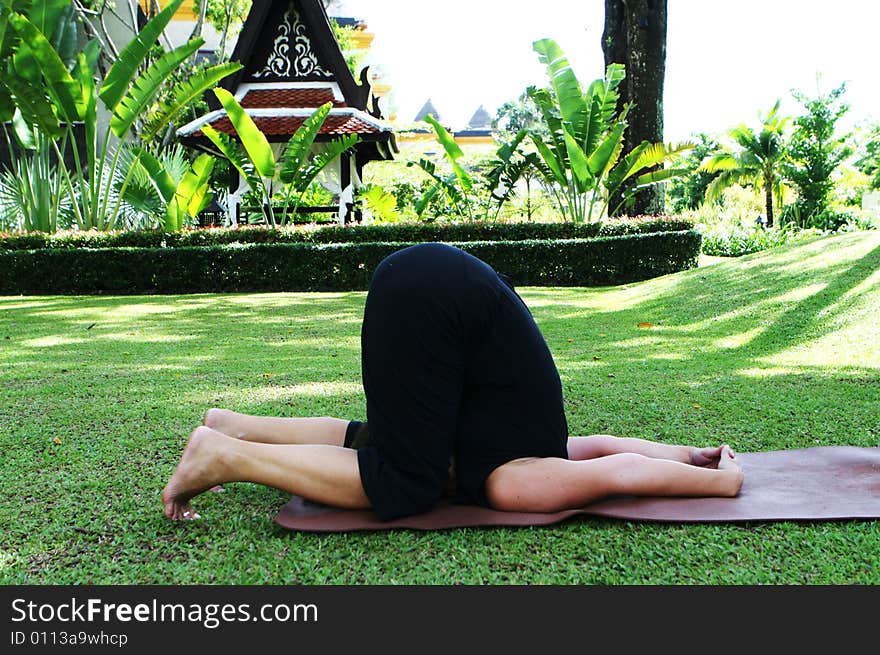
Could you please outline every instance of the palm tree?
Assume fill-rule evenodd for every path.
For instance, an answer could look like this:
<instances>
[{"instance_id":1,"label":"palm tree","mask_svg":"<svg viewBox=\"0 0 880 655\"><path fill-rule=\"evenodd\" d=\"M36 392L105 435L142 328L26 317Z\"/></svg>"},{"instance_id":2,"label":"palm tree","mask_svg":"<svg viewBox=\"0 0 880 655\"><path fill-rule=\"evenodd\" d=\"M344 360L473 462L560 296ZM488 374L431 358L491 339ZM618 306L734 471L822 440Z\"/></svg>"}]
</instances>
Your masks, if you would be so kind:
<instances>
[{"instance_id":1,"label":"palm tree","mask_svg":"<svg viewBox=\"0 0 880 655\"><path fill-rule=\"evenodd\" d=\"M762 125L760 131L756 133L753 129L743 124L732 129L728 134L738 148L735 152L727 151L718 152L704 161L699 170L719 174L706 189L706 199L710 201L718 199L724 189L735 184L751 185L758 189L763 189L765 195L767 227L772 227L774 214L774 193L777 199L781 198L783 186L778 170L784 155L784 131L791 119L779 115L780 102L778 100L771 110L761 119Z\"/></svg>"}]
</instances>

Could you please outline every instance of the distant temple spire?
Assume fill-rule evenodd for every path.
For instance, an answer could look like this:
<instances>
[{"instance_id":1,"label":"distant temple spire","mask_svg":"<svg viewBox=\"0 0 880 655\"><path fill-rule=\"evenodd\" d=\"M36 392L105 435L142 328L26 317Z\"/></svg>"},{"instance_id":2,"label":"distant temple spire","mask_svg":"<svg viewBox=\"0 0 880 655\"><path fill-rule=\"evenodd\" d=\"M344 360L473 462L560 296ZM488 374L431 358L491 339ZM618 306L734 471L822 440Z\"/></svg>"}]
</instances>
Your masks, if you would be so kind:
<instances>
[{"instance_id":1,"label":"distant temple spire","mask_svg":"<svg viewBox=\"0 0 880 655\"><path fill-rule=\"evenodd\" d=\"M483 105L480 106L471 118L468 124L468 129L484 129L491 128L492 119L490 115Z\"/></svg>"},{"instance_id":2,"label":"distant temple spire","mask_svg":"<svg viewBox=\"0 0 880 655\"><path fill-rule=\"evenodd\" d=\"M429 114L433 115L436 120L442 120L437 110L433 104L431 99L428 99L427 101L421 109L417 114L414 120L417 122L424 121Z\"/></svg>"}]
</instances>

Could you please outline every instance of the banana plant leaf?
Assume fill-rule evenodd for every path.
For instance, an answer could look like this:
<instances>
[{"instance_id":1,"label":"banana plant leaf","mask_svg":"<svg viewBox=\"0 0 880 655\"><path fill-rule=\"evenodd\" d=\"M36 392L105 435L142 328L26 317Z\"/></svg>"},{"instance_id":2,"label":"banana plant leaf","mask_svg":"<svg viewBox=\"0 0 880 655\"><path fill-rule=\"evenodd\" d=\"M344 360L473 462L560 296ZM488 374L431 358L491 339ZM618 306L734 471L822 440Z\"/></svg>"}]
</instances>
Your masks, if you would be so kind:
<instances>
[{"instance_id":1,"label":"banana plant leaf","mask_svg":"<svg viewBox=\"0 0 880 655\"><path fill-rule=\"evenodd\" d=\"M304 166L308 159L315 140L332 107L332 103L328 102L314 111L296 131L289 141L282 156L280 179L284 184L292 183Z\"/></svg>"},{"instance_id":2,"label":"banana plant leaf","mask_svg":"<svg viewBox=\"0 0 880 655\"><path fill-rule=\"evenodd\" d=\"M491 188L497 187L508 169L512 164L513 157L518 151L519 146L528 134L528 130L522 128L514 137L510 142L504 143L496 150L496 158L489 163L491 168L483 175Z\"/></svg>"},{"instance_id":3,"label":"banana plant leaf","mask_svg":"<svg viewBox=\"0 0 880 655\"><path fill-rule=\"evenodd\" d=\"M425 159L419 159L415 165L419 166L426 173L434 180L435 184L430 187L415 204L415 208L417 215L421 216L429 204L441 191L445 193L462 214L461 207L465 203L465 199L455 184L456 176L453 174L446 178L441 177L436 171L436 167L434 163ZM411 161L408 166L414 165Z\"/></svg>"},{"instance_id":4,"label":"banana plant leaf","mask_svg":"<svg viewBox=\"0 0 880 655\"><path fill-rule=\"evenodd\" d=\"M527 92L538 108L550 135L550 143L545 143L546 150L551 153L561 171L568 170L568 161L567 148L563 134L563 124L553 99L547 90L530 87ZM567 184L567 176L563 175L560 184ZM551 166L554 171L554 177L556 177L555 167ZM537 138L533 136L533 140L537 142Z\"/></svg>"},{"instance_id":5,"label":"banana plant leaf","mask_svg":"<svg viewBox=\"0 0 880 655\"><path fill-rule=\"evenodd\" d=\"M179 230L183 228L186 216L194 217L210 202L211 196L209 185L209 178L215 162L214 158L206 154L199 156L193 164L192 168L183 175L168 204L165 219L165 228L169 230Z\"/></svg>"},{"instance_id":6,"label":"banana plant leaf","mask_svg":"<svg viewBox=\"0 0 880 655\"><path fill-rule=\"evenodd\" d=\"M533 43L533 49L538 53L540 62L546 66L551 85L557 100L562 121L570 124L570 131L576 140L583 142L583 138L589 128L590 114L584 95L576 76L562 50L553 39L541 39Z\"/></svg>"},{"instance_id":7,"label":"banana plant leaf","mask_svg":"<svg viewBox=\"0 0 880 655\"><path fill-rule=\"evenodd\" d=\"M50 16L45 19L50 33L31 17L32 20L50 40L63 61L69 64L77 59L79 36L77 30L78 24L76 20L74 5L67 0L56 0L62 7L61 13L56 17Z\"/></svg>"},{"instance_id":8,"label":"banana plant leaf","mask_svg":"<svg viewBox=\"0 0 880 655\"><path fill-rule=\"evenodd\" d=\"M251 161L238 143L227 135L216 130L209 125L205 125L200 129L203 133L217 148L222 155L232 164L253 190L260 190L263 186L262 180L255 171Z\"/></svg>"},{"instance_id":9,"label":"banana plant leaf","mask_svg":"<svg viewBox=\"0 0 880 655\"><path fill-rule=\"evenodd\" d=\"M186 172L177 187L176 196L190 217L195 218L210 202L213 196L210 190L210 176L213 170L216 160L208 154L201 154L193 163L191 170Z\"/></svg>"},{"instance_id":10,"label":"banana plant leaf","mask_svg":"<svg viewBox=\"0 0 880 655\"><path fill-rule=\"evenodd\" d=\"M574 136L572 135L568 124L563 124L563 135L565 142L570 168L579 193L585 191L591 184L592 176L589 169L588 158Z\"/></svg>"},{"instance_id":11,"label":"banana plant leaf","mask_svg":"<svg viewBox=\"0 0 880 655\"><path fill-rule=\"evenodd\" d=\"M224 88L215 88L214 92L226 111L253 166L257 173L264 178L273 179L276 175L276 161L270 145L265 136L231 93Z\"/></svg>"},{"instance_id":12,"label":"banana plant leaf","mask_svg":"<svg viewBox=\"0 0 880 655\"><path fill-rule=\"evenodd\" d=\"M97 146L97 104L94 74L97 69L97 62L100 51L100 43L96 40L87 44L83 51L78 56L76 65L73 70L72 75L78 82L81 96L78 100L83 112L82 116L85 135L87 161L95 161Z\"/></svg>"},{"instance_id":13,"label":"banana plant leaf","mask_svg":"<svg viewBox=\"0 0 880 655\"><path fill-rule=\"evenodd\" d=\"M41 130L49 136L56 138L60 137L63 132L53 104L46 95L36 89L25 80L13 75L0 75L0 86L13 100L25 121Z\"/></svg>"},{"instance_id":14,"label":"banana plant leaf","mask_svg":"<svg viewBox=\"0 0 880 655\"><path fill-rule=\"evenodd\" d=\"M70 0L36 0L31 3L31 7L27 14L31 22L44 34L51 37L58 27L63 15L72 7Z\"/></svg>"},{"instance_id":15,"label":"banana plant leaf","mask_svg":"<svg viewBox=\"0 0 880 655\"><path fill-rule=\"evenodd\" d=\"M34 133L34 127L26 122L23 118L20 111L16 111L11 121L14 135L19 146L24 149L29 150L35 150L37 147L37 140Z\"/></svg>"},{"instance_id":16,"label":"banana plant leaf","mask_svg":"<svg viewBox=\"0 0 880 655\"><path fill-rule=\"evenodd\" d=\"M424 212L427 208L432 200L441 192L442 188L440 185L434 185L424 192L414 205L414 209L418 217L421 217Z\"/></svg>"},{"instance_id":17,"label":"banana plant leaf","mask_svg":"<svg viewBox=\"0 0 880 655\"><path fill-rule=\"evenodd\" d=\"M589 95L599 100L600 104L600 110L599 119L601 123L608 124L611 120L617 110L617 106L619 99L619 94L618 89L620 85L625 79L626 75L625 66L618 63L612 63L607 66L604 80L596 80L590 88Z\"/></svg>"},{"instance_id":18,"label":"banana plant leaf","mask_svg":"<svg viewBox=\"0 0 880 655\"><path fill-rule=\"evenodd\" d=\"M463 189L468 192L472 190L473 186L473 180L466 170L456 161L463 156L463 152L455 141L451 134L439 123L434 116L429 114L425 119L434 129L439 142L442 146L451 165L454 173Z\"/></svg>"},{"instance_id":19,"label":"banana plant leaf","mask_svg":"<svg viewBox=\"0 0 880 655\"><path fill-rule=\"evenodd\" d=\"M66 65L71 64L76 58L77 50L77 24L74 18L74 8L70 0L36 0L32 2L21 2L17 8L13 6L13 10L24 14L49 41ZM21 44L14 56L20 61L31 57L30 49L27 44ZM31 80L36 82L38 77Z\"/></svg>"},{"instance_id":20,"label":"banana plant leaf","mask_svg":"<svg viewBox=\"0 0 880 655\"><path fill-rule=\"evenodd\" d=\"M183 223L180 209L176 200L176 195L177 186L170 174L160 161L144 148L139 147L133 149L136 159L133 165L140 165L147 171L151 183L159 195L166 208L163 228L172 232L182 228Z\"/></svg>"},{"instance_id":21,"label":"banana plant leaf","mask_svg":"<svg viewBox=\"0 0 880 655\"><path fill-rule=\"evenodd\" d=\"M563 187L568 184L568 180L565 170L565 162L560 161L553 150L545 144L543 140L536 136L532 135L532 139L547 169L542 171L546 179L548 171L553 177L547 180L556 183Z\"/></svg>"},{"instance_id":22,"label":"banana plant leaf","mask_svg":"<svg viewBox=\"0 0 880 655\"><path fill-rule=\"evenodd\" d=\"M184 0L172 0L168 5L146 24L142 30L122 50L105 77L101 86L100 97L109 111L113 112L128 90L150 51L161 35L177 10Z\"/></svg>"},{"instance_id":23,"label":"banana plant leaf","mask_svg":"<svg viewBox=\"0 0 880 655\"><path fill-rule=\"evenodd\" d=\"M328 144L325 150L319 153L290 180L297 192L304 193L320 172L333 161L340 157L344 153L354 147L360 140L358 135L350 134Z\"/></svg>"},{"instance_id":24,"label":"banana plant leaf","mask_svg":"<svg viewBox=\"0 0 880 655\"><path fill-rule=\"evenodd\" d=\"M646 142L641 143L623 157L623 158L608 174L606 184L607 188L617 188L627 179L640 170L636 164L643 151L650 145Z\"/></svg>"},{"instance_id":25,"label":"banana plant leaf","mask_svg":"<svg viewBox=\"0 0 880 655\"><path fill-rule=\"evenodd\" d=\"M7 6L0 5L0 61L9 61L19 42L17 34L9 25L9 16L11 12Z\"/></svg>"},{"instance_id":26,"label":"banana plant leaf","mask_svg":"<svg viewBox=\"0 0 880 655\"><path fill-rule=\"evenodd\" d=\"M626 125L625 123L618 122L604 139L595 149L590 155L586 164L592 176L598 176L612 165L615 154L619 156L621 146Z\"/></svg>"},{"instance_id":27,"label":"banana plant leaf","mask_svg":"<svg viewBox=\"0 0 880 655\"><path fill-rule=\"evenodd\" d=\"M16 108L14 100L8 88L4 86L0 78L0 122L6 123L12 119L16 112Z\"/></svg>"},{"instance_id":28,"label":"banana plant leaf","mask_svg":"<svg viewBox=\"0 0 880 655\"><path fill-rule=\"evenodd\" d=\"M136 121L143 115L166 80L173 74L180 64L194 54L204 42L202 38L197 38L184 45L163 54L152 63L146 71L135 80L131 87L113 109L113 114L110 125L117 137L124 138ZM172 117L164 116L164 122L160 121L157 126L160 130Z\"/></svg>"},{"instance_id":29,"label":"banana plant leaf","mask_svg":"<svg viewBox=\"0 0 880 655\"><path fill-rule=\"evenodd\" d=\"M142 147L138 147L133 149L136 159L133 165L141 165L147 172L153 185L159 194L163 202L169 203L173 199L177 185L160 161L148 151Z\"/></svg>"},{"instance_id":30,"label":"banana plant leaf","mask_svg":"<svg viewBox=\"0 0 880 655\"><path fill-rule=\"evenodd\" d=\"M238 62L230 62L214 66L199 72L175 87L173 98L168 102L163 102L155 116L144 128L141 132L141 138L146 141L153 139L161 131L182 111L194 101L202 96L206 90L212 88L224 78L240 69L242 65Z\"/></svg>"},{"instance_id":31,"label":"banana plant leaf","mask_svg":"<svg viewBox=\"0 0 880 655\"><path fill-rule=\"evenodd\" d=\"M501 162L509 162L527 135L529 130L521 129L514 137L514 139L507 143L503 143L496 152L496 155Z\"/></svg>"},{"instance_id":32,"label":"banana plant leaf","mask_svg":"<svg viewBox=\"0 0 880 655\"><path fill-rule=\"evenodd\" d=\"M12 14L9 18L10 25L15 29L22 41L29 49L29 56L15 59L15 70L24 78L32 81L41 77L45 82L46 90L54 102L61 118L70 124L82 119L82 107L78 106L76 99L81 96L78 86L53 46L39 29L25 17L19 14Z\"/></svg>"}]
</instances>

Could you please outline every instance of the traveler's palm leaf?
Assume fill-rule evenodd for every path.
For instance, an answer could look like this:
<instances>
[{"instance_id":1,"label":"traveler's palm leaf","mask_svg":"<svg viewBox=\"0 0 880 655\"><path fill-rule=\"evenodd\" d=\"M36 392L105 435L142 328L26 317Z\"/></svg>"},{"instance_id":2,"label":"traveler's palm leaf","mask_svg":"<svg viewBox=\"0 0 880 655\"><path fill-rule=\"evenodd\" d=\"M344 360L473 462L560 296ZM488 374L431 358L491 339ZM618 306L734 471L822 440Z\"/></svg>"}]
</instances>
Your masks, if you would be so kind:
<instances>
[{"instance_id":1,"label":"traveler's palm leaf","mask_svg":"<svg viewBox=\"0 0 880 655\"><path fill-rule=\"evenodd\" d=\"M310 115L296 131L287 144L282 159L280 174L280 178L283 183L292 183L298 176L308 160L314 142L332 107L332 103L327 102Z\"/></svg>"}]
</instances>

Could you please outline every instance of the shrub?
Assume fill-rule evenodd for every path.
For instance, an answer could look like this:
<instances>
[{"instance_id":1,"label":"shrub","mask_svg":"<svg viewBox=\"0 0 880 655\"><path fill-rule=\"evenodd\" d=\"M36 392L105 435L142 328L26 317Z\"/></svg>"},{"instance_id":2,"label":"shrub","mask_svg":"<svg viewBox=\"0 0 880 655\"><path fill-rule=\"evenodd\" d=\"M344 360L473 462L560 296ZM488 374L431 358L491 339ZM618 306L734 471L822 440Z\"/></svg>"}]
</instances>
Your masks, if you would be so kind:
<instances>
[{"instance_id":1,"label":"shrub","mask_svg":"<svg viewBox=\"0 0 880 655\"><path fill-rule=\"evenodd\" d=\"M35 293L60 294L105 293L119 294L140 293L257 292L366 290L375 267L388 255L413 243L351 243L345 244L273 243L261 244L163 248L50 248L0 251L0 293ZM694 267L700 250L700 234L693 230L582 239L499 241L476 241L454 244L477 256L521 285L593 286L635 281Z\"/></svg>"},{"instance_id":2,"label":"shrub","mask_svg":"<svg viewBox=\"0 0 880 655\"><path fill-rule=\"evenodd\" d=\"M388 225L368 225L352 227L332 226L311 226L296 228L249 227L188 230L179 232L147 231L101 232L70 232L53 234L0 235L0 250L38 249L115 248L121 247L160 248L266 243L312 243L316 244L345 243L406 242L414 243L436 241L458 242L479 241L512 241L554 239L578 239L658 232L685 231L693 229L693 221L667 216L655 217L649 216L624 219L612 219L606 222L586 224L560 223L400 223Z\"/></svg>"},{"instance_id":3,"label":"shrub","mask_svg":"<svg viewBox=\"0 0 880 655\"><path fill-rule=\"evenodd\" d=\"M745 227L738 225L728 226L709 231L702 232L702 250L704 254L714 256L737 257L779 246L791 242L803 240L822 234L821 230L813 229L801 230L788 223L783 229L767 229L756 226Z\"/></svg>"}]
</instances>

